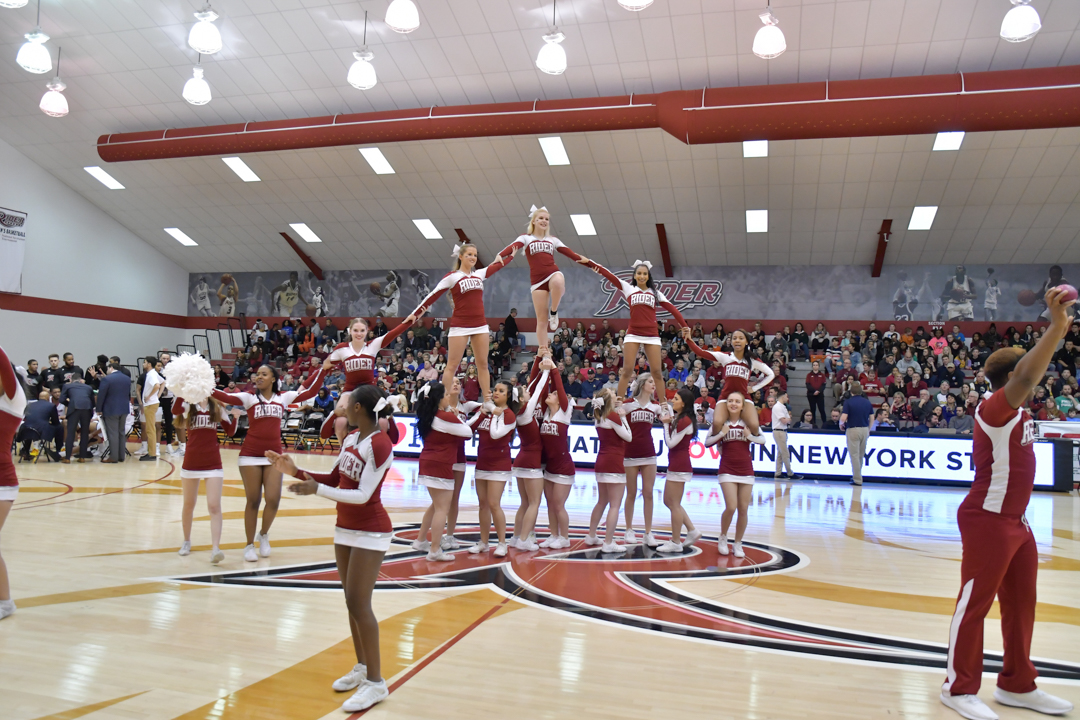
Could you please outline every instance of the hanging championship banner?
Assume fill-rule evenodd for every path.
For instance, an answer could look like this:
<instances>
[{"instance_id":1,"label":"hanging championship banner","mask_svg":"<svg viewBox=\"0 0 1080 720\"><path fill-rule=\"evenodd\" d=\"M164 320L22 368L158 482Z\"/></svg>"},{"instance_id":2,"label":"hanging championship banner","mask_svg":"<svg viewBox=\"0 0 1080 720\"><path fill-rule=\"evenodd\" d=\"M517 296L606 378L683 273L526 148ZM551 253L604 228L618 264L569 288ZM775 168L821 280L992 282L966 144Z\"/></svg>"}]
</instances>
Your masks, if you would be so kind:
<instances>
[{"instance_id":1,"label":"hanging championship banner","mask_svg":"<svg viewBox=\"0 0 1080 720\"><path fill-rule=\"evenodd\" d=\"M0 207L0 292L22 294L22 277L25 249L27 213Z\"/></svg>"}]
</instances>

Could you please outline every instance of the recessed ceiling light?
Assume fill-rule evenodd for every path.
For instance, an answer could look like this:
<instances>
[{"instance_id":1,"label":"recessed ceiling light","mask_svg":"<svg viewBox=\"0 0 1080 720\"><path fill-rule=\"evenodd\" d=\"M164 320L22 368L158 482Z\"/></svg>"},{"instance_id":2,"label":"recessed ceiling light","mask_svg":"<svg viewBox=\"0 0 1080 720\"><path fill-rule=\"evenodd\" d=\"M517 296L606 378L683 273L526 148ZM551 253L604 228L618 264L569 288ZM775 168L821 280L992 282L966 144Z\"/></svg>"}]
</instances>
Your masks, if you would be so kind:
<instances>
[{"instance_id":1,"label":"recessed ceiling light","mask_svg":"<svg viewBox=\"0 0 1080 720\"><path fill-rule=\"evenodd\" d=\"M245 182L258 182L261 180L240 157L225 157L221 160L238 176Z\"/></svg>"},{"instance_id":2,"label":"recessed ceiling light","mask_svg":"<svg viewBox=\"0 0 1080 720\"><path fill-rule=\"evenodd\" d=\"M930 230L937 211L939 206L918 206L914 208L907 230Z\"/></svg>"},{"instance_id":3,"label":"recessed ceiling light","mask_svg":"<svg viewBox=\"0 0 1080 720\"><path fill-rule=\"evenodd\" d=\"M589 214L571 214L570 217L578 236L593 236L597 234L594 224Z\"/></svg>"},{"instance_id":4,"label":"recessed ceiling light","mask_svg":"<svg viewBox=\"0 0 1080 720\"><path fill-rule=\"evenodd\" d=\"M378 148L360 148L360 152L376 174L395 174L395 171L388 161Z\"/></svg>"},{"instance_id":5,"label":"recessed ceiling light","mask_svg":"<svg viewBox=\"0 0 1080 720\"><path fill-rule=\"evenodd\" d=\"M98 166L83 167L85 171L110 189L125 189L125 187L100 167Z\"/></svg>"},{"instance_id":6,"label":"recessed ceiling light","mask_svg":"<svg viewBox=\"0 0 1080 720\"><path fill-rule=\"evenodd\" d=\"M746 231L749 233L763 233L768 232L768 210L746 210Z\"/></svg>"},{"instance_id":7,"label":"recessed ceiling light","mask_svg":"<svg viewBox=\"0 0 1080 720\"><path fill-rule=\"evenodd\" d=\"M305 223L290 223L290 227L301 236L302 239L309 243L321 243L322 241Z\"/></svg>"},{"instance_id":8,"label":"recessed ceiling light","mask_svg":"<svg viewBox=\"0 0 1080 720\"><path fill-rule=\"evenodd\" d=\"M951 151L960 149L965 134L962 130L955 132L939 132L936 136L932 151Z\"/></svg>"},{"instance_id":9,"label":"recessed ceiling light","mask_svg":"<svg viewBox=\"0 0 1080 720\"><path fill-rule=\"evenodd\" d=\"M768 157L768 140L759 140L757 141L743 141L743 154L744 158L761 157Z\"/></svg>"},{"instance_id":10,"label":"recessed ceiling light","mask_svg":"<svg viewBox=\"0 0 1080 720\"><path fill-rule=\"evenodd\" d=\"M562 165L569 165L570 162L564 146L560 136L539 138L539 142L549 165L551 166Z\"/></svg>"},{"instance_id":11,"label":"recessed ceiling light","mask_svg":"<svg viewBox=\"0 0 1080 720\"><path fill-rule=\"evenodd\" d=\"M432 222L428 219L414 219L413 221L416 226L421 232L425 238L430 240L441 239L442 236Z\"/></svg>"},{"instance_id":12,"label":"recessed ceiling light","mask_svg":"<svg viewBox=\"0 0 1080 720\"><path fill-rule=\"evenodd\" d=\"M164 228L165 233L166 232L178 241L185 246L197 246L198 244L185 233L177 228L174 227L170 228Z\"/></svg>"}]
</instances>

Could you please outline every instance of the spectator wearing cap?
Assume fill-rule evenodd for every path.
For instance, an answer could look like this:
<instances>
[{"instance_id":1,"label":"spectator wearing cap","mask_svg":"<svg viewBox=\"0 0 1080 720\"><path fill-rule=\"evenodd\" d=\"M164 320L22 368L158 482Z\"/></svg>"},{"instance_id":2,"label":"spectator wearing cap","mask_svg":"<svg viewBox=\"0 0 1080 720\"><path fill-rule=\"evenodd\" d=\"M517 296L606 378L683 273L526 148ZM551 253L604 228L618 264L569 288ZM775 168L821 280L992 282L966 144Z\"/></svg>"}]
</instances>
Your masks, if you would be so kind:
<instances>
[{"instance_id":1,"label":"spectator wearing cap","mask_svg":"<svg viewBox=\"0 0 1080 720\"><path fill-rule=\"evenodd\" d=\"M862 466L868 438L870 420L874 413L873 406L863 393L862 384L855 380L850 386L851 397L846 400L842 408L840 420L840 427L846 431L849 458L852 469L852 484L862 486Z\"/></svg>"},{"instance_id":2,"label":"spectator wearing cap","mask_svg":"<svg viewBox=\"0 0 1080 720\"><path fill-rule=\"evenodd\" d=\"M597 379L595 369L590 367L585 372L585 379L582 383L581 396L586 399L591 398L603 387L603 383Z\"/></svg>"}]
</instances>

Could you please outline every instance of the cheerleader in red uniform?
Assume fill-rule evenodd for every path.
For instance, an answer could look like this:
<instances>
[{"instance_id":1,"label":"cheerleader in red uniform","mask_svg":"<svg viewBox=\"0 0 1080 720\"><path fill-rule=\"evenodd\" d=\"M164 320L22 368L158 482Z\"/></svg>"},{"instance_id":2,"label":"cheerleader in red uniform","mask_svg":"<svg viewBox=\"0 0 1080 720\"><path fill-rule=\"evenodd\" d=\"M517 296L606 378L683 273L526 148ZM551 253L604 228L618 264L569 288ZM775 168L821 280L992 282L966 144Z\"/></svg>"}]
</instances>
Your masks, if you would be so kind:
<instances>
[{"instance_id":1,"label":"cheerleader in red uniform","mask_svg":"<svg viewBox=\"0 0 1080 720\"><path fill-rule=\"evenodd\" d=\"M662 350L657 328L657 305L661 307L673 316L680 328L687 328L686 323L678 309L655 287L651 275L652 262L636 260L633 265L634 270L633 285L627 283L602 266L592 261L588 261L588 266L606 278L622 294L630 309L630 323L622 344L624 362L621 369L617 395L621 398L625 398L639 347L643 347L654 383L654 389L661 389L665 386L662 374Z\"/></svg>"},{"instance_id":2,"label":"cheerleader in red uniform","mask_svg":"<svg viewBox=\"0 0 1080 720\"><path fill-rule=\"evenodd\" d=\"M461 246L455 245L453 255L455 259L452 272L445 276L405 321L410 323L415 322L449 289L453 310L448 333L448 346L447 363L442 378L444 387L448 388L470 342L471 342L479 377L483 400L490 399L490 374L488 368L489 328L486 318L483 297L484 279L503 268L507 258L501 255L491 264L482 269L476 269L477 251L474 245L467 243Z\"/></svg>"},{"instance_id":3,"label":"cheerleader in red uniform","mask_svg":"<svg viewBox=\"0 0 1080 720\"><path fill-rule=\"evenodd\" d=\"M224 475L220 454L217 433L219 422L229 437L235 433L236 422L223 406L211 397L198 404L189 403L177 395L171 409L177 428L184 428L187 432L187 445L180 474L183 494L182 523L184 538L179 554L184 557L190 554L193 516L201 480L205 479L206 487L207 508L210 519L212 543L211 563L218 564L225 558L219 547L222 527L221 501Z\"/></svg>"},{"instance_id":4,"label":"cheerleader in red uniform","mask_svg":"<svg viewBox=\"0 0 1080 720\"><path fill-rule=\"evenodd\" d=\"M606 553L624 553L627 547L615 543L614 537L626 481L624 455L627 444L634 438L628 421L626 409L610 389L601 389L592 399L594 421L599 443L599 449L594 467L598 491L598 500L591 514L589 535L584 540L586 545L602 545L601 552ZM596 534L605 507L608 508L604 540L600 540Z\"/></svg>"},{"instance_id":5,"label":"cheerleader in red uniform","mask_svg":"<svg viewBox=\"0 0 1080 720\"><path fill-rule=\"evenodd\" d=\"M520 503L514 522L514 534L508 545L523 551L536 551L540 547L535 541L533 533L544 489L543 462L543 450L539 424L543 419L544 408L539 402L546 397L550 371L539 372L543 357L539 353L533 364L529 386L519 388L519 399L526 404L516 418L517 432L519 440L519 451L513 463L513 474L517 479Z\"/></svg>"},{"instance_id":6,"label":"cheerleader in red uniform","mask_svg":"<svg viewBox=\"0 0 1080 720\"><path fill-rule=\"evenodd\" d=\"M558 308L565 289L565 280L555 261L554 255L556 251L581 264L588 264L590 260L581 256L566 246L556 237L550 235L550 215L546 207L537 208L534 204L531 209L529 222L526 232L500 253L501 256L514 256L518 250L524 248L530 271L531 293L537 320L536 329L539 348L548 347L547 331L555 332L559 326Z\"/></svg>"},{"instance_id":7,"label":"cheerleader in red uniform","mask_svg":"<svg viewBox=\"0 0 1080 720\"><path fill-rule=\"evenodd\" d=\"M554 390L545 397L546 410L540 431L544 460L545 496L548 508L549 537L539 546L551 549L570 548L569 533L569 520L565 504L573 485L576 469L569 450L568 435L571 418L571 405L563 386L561 374L553 371L549 377L553 379ZM541 368L550 372L557 368L549 357L542 361Z\"/></svg>"},{"instance_id":8,"label":"cheerleader in red uniform","mask_svg":"<svg viewBox=\"0 0 1080 720\"><path fill-rule=\"evenodd\" d=\"M471 439L473 431L451 408L450 397L442 383L431 382L421 388L415 409L417 420L417 430L424 444L419 457L419 482L427 487L432 500L431 539L427 559L431 561L453 561L453 556L443 551L442 538L455 486L454 465L458 458L459 439ZM423 527L416 543L427 543L427 533Z\"/></svg>"},{"instance_id":9,"label":"cheerleader in red uniform","mask_svg":"<svg viewBox=\"0 0 1080 720\"><path fill-rule=\"evenodd\" d=\"M693 471L689 453L691 444L697 434L697 427L694 415L694 395L687 386L679 389L672 401L672 416L668 417L664 424L665 441L668 448L668 464L664 492L664 502L671 512L671 539L658 547L659 552L681 552L686 547L692 546L703 534L696 528L682 505L682 501L685 485L692 477ZM682 543L681 534L684 525L687 531L687 540Z\"/></svg>"},{"instance_id":10,"label":"cheerleader in red uniform","mask_svg":"<svg viewBox=\"0 0 1080 720\"><path fill-rule=\"evenodd\" d=\"M341 707L346 712L360 712L388 697L388 689L381 673L378 621L372 609L371 599L385 553L390 547L393 529L390 519L381 502L381 485L392 464L394 443L381 428L392 424L392 406L387 403L384 394L374 385L363 385L348 395L346 413L349 425L357 428L347 436L334 467L330 473L316 473L298 469L291 457L271 451L266 452L277 472L301 479L288 488L298 495L319 495L337 503L337 519L334 536L336 562L350 617L350 626L357 661L352 670L331 685L339 693L359 688Z\"/></svg>"},{"instance_id":11,"label":"cheerleader in red uniform","mask_svg":"<svg viewBox=\"0 0 1080 720\"><path fill-rule=\"evenodd\" d=\"M349 322L348 331L350 342L338 344L324 362L322 367L324 378L334 366L341 365L345 373L344 388L333 415L327 418L322 431L323 437L329 437L331 428L340 443L348 432L348 424L344 416L349 394L357 387L376 383L376 359L380 351L391 346L396 338L411 327L413 322L408 320L399 324L382 336L368 340L369 328L367 320L363 318L354 318Z\"/></svg>"},{"instance_id":12,"label":"cheerleader in red uniform","mask_svg":"<svg viewBox=\"0 0 1080 720\"><path fill-rule=\"evenodd\" d=\"M264 364L257 371L254 382L257 392L228 394L216 389L211 396L222 404L243 406L247 412L248 430L241 447L239 465L247 502L245 508L245 528L247 543L244 553L245 561L256 562L259 556L270 557L271 551L268 533L277 512L281 496L282 478L281 472L274 468L266 456L267 451L282 452L281 423L289 405L302 402L316 395L322 384L323 371L319 371L308 381L309 387L298 391L278 393L278 370ZM256 533L260 505L264 491L266 500L262 518L262 533ZM255 542L259 547L256 553Z\"/></svg>"},{"instance_id":13,"label":"cheerleader in red uniform","mask_svg":"<svg viewBox=\"0 0 1080 720\"><path fill-rule=\"evenodd\" d=\"M487 404L470 419L469 425L478 436L478 453L475 471L476 490L479 503L480 537L478 543L469 548L469 552L474 554L487 552L490 527L493 523L499 540L493 555L503 558L507 553L505 515L501 507L501 499L506 482L510 480L512 466L510 452L510 446L515 434L517 405L508 383L500 381L495 385L492 395L493 408Z\"/></svg>"},{"instance_id":14,"label":"cheerleader in red uniform","mask_svg":"<svg viewBox=\"0 0 1080 720\"><path fill-rule=\"evenodd\" d=\"M18 494L19 486L11 451L16 432L22 421L27 402L25 386L4 351L0 347L0 446L3 450L0 454L0 532ZM6 565L0 556L0 620L15 613L16 608L11 595Z\"/></svg>"},{"instance_id":15,"label":"cheerleader in red uniform","mask_svg":"<svg viewBox=\"0 0 1080 720\"><path fill-rule=\"evenodd\" d=\"M723 376L721 389L720 400L725 400L731 392L738 392L743 398L741 420L754 436L760 433L757 410L749 398L753 392L757 392L770 384L776 375L769 366L749 356L747 352L749 337L744 330L739 329L732 332L731 339L733 350L731 354L703 349L693 341L688 328L683 328L683 335L691 349L701 358L718 362L722 365ZM714 425L721 426L729 420L729 409L726 403L720 401L715 408ZM749 387L749 380L755 372L762 377L753 387Z\"/></svg>"},{"instance_id":16,"label":"cheerleader in red uniform","mask_svg":"<svg viewBox=\"0 0 1080 720\"><path fill-rule=\"evenodd\" d=\"M719 480L725 501L725 509L722 515L721 535L718 542L718 550L721 555L728 555L727 534L733 515L739 510L733 551L735 558L744 558L742 540L748 521L747 513L755 479L749 442L764 444L764 438L757 434L752 434L741 419L727 422L718 427L714 418L713 433L707 439L705 445L710 446L722 441L722 451L719 469ZM740 418L744 399L740 392L731 392L726 399L729 417Z\"/></svg>"},{"instance_id":17,"label":"cheerleader in red uniform","mask_svg":"<svg viewBox=\"0 0 1080 720\"><path fill-rule=\"evenodd\" d=\"M656 461L657 451L653 443L652 428L657 418L664 419L670 414L667 408L652 401L657 386L651 374L641 373L633 385L633 400L623 406L632 432L632 439L626 446L624 462L626 482L625 517L626 528L624 539L629 544L637 543L637 536L633 529L635 506L638 493L638 476L640 473L645 530L644 543L653 548L660 544L652 534L653 509L653 491L656 475Z\"/></svg>"}]
</instances>

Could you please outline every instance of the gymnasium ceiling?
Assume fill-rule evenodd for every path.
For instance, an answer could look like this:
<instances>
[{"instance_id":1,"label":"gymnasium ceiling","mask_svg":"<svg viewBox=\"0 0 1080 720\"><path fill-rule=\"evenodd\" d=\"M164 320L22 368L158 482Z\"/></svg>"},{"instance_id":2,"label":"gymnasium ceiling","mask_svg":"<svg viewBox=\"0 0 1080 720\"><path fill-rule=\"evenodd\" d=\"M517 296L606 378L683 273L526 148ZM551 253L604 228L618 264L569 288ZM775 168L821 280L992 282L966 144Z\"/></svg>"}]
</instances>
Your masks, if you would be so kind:
<instances>
[{"instance_id":1,"label":"gymnasium ceiling","mask_svg":"<svg viewBox=\"0 0 1080 720\"><path fill-rule=\"evenodd\" d=\"M997 38L1008 0L773 0L772 7L789 42L786 54L766 62L749 52L763 3L753 0L658 0L642 13L628 13L611 0L559 0L558 11L570 65L564 76L546 76L532 65L552 10L548 0L419 0L422 27L409 35L394 34L381 23L388 0L217 0L224 50L203 62L215 99L204 107L189 106L179 95L195 59L185 40L198 4L187 0L43 0L42 27L63 50L62 72L72 112L63 119L48 118L36 108L49 76L28 74L13 62L23 34L34 24L34 4L0 14L0 136L187 270L294 270L299 261L277 233L305 221L324 241L303 247L323 268L440 266L460 227L490 255L520 232L530 203L547 204L563 241L614 267L644 255L658 259L655 223L665 223L674 264L871 264L882 218L895 219L886 263L1080 262L1080 129L969 133L960 151L931 153L933 135L772 142L768 158L743 159L741 145L685 145L658 129L563 135L571 165L548 167L535 136L427 141L379 146L398 174L376 176L353 146L244 155L263 182L244 183L214 157L103 164L93 145L99 134L419 107L658 92L666 90L1080 65L1080 1L1034 0L1044 27L1032 41L1013 45ZM363 93L343 80L361 36L365 8L371 12L369 40L380 84ZM904 231L914 205L941 206L930 232ZM745 234L745 209L770 209L770 232ZM110 192L81 169L101 164L128 188ZM599 235L577 238L566 214L591 213ZM445 240L425 241L410 220L430 217ZM184 248L161 230L177 225L200 243Z\"/></svg>"}]
</instances>

